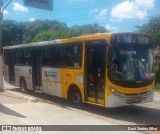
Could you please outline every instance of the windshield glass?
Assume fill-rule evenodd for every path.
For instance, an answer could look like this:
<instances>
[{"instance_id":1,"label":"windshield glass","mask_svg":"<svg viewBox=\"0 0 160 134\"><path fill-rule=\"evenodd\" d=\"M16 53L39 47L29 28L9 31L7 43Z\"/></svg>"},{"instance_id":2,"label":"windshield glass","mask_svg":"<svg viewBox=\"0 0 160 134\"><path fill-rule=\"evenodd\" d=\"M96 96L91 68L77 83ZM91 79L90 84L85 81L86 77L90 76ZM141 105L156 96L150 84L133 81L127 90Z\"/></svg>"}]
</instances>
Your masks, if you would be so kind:
<instances>
[{"instance_id":1,"label":"windshield glass","mask_svg":"<svg viewBox=\"0 0 160 134\"><path fill-rule=\"evenodd\" d=\"M110 48L109 53L110 64L109 67L109 76L111 80L116 81L123 82L121 81L139 82L146 82L151 80L154 78L153 67L153 46L149 45L145 45L141 44L135 45L138 43L132 43L134 42L127 44L129 43L124 42L118 43L117 41L117 44L112 44L112 48Z\"/></svg>"}]
</instances>

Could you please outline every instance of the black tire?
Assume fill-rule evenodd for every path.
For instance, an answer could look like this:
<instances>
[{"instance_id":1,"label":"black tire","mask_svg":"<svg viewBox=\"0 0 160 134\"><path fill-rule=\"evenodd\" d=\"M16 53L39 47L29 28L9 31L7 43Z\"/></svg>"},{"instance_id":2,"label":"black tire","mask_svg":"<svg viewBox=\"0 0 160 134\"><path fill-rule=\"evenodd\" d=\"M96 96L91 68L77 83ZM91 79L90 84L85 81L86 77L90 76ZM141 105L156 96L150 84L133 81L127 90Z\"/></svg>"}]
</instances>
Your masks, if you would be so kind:
<instances>
[{"instance_id":1,"label":"black tire","mask_svg":"<svg viewBox=\"0 0 160 134\"><path fill-rule=\"evenodd\" d=\"M79 90L74 90L76 91L71 92L70 99L72 103L76 104L80 104L82 102L82 98L81 94Z\"/></svg>"},{"instance_id":2,"label":"black tire","mask_svg":"<svg viewBox=\"0 0 160 134\"><path fill-rule=\"evenodd\" d=\"M26 82L23 78L20 83L21 90L22 92L26 92L27 91L27 87Z\"/></svg>"}]
</instances>

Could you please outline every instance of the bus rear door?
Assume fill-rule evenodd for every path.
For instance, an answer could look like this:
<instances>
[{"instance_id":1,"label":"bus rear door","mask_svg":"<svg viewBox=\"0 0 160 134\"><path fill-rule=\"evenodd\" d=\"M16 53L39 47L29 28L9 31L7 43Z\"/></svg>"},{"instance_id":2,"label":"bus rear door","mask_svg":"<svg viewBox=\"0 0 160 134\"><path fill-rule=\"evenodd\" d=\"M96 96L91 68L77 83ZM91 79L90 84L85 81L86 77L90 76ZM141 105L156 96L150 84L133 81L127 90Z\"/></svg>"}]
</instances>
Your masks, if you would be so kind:
<instances>
[{"instance_id":1,"label":"bus rear door","mask_svg":"<svg viewBox=\"0 0 160 134\"><path fill-rule=\"evenodd\" d=\"M8 57L9 60L8 61L8 65L9 79L9 83L10 83L14 84L15 82L15 69L14 71L15 65L15 52L11 50L10 52L9 50Z\"/></svg>"},{"instance_id":2,"label":"bus rear door","mask_svg":"<svg viewBox=\"0 0 160 134\"><path fill-rule=\"evenodd\" d=\"M33 84L33 88L36 90L41 90L42 83L41 72L41 59L40 61L42 53L42 49L33 49L32 52L32 65L33 73L32 71Z\"/></svg>"}]
</instances>

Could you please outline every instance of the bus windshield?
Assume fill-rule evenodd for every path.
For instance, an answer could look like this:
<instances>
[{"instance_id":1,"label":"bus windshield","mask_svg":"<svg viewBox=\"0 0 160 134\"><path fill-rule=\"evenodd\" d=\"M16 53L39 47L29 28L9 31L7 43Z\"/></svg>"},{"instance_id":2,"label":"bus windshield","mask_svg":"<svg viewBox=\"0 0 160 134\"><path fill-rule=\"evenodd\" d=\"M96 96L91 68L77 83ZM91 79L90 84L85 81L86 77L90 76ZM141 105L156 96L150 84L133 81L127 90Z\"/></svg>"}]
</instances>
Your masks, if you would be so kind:
<instances>
[{"instance_id":1,"label":"bus windshield","mask_svg":"<svg viewBox=\"0 0 160 134\"><path fill-rule=\"evenodd\" d=\"M149 82L153 81L154 77L153 68L153 44L148 44L151 42L141 42L141 43L135 40L135 38L139 38L135 36L133 41L130 36L129 39L130 37L129 41L123 40L124 39L123 37L121 41L118 42L114 41L113 40L111 45L114 46L110 49L109 54L110 63L109 70L109 76L112 81L118 82L122 83L127 81L129 82L141 83Z\"/></svg>"}]
</instances>

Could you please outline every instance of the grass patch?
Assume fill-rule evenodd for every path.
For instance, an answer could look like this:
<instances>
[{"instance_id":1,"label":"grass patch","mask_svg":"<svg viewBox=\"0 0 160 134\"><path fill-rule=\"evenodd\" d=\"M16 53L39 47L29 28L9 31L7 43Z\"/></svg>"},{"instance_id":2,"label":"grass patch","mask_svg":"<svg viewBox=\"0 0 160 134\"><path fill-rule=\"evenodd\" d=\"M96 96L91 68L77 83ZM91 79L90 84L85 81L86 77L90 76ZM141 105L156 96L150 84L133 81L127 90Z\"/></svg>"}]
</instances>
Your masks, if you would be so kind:
<instances>
[{"instance_id":1,"label":"grass patch","mask_svg":"<svg viewBox=\"0 0 160 134\"><path fill-rule=\"evenodd\" d=\"M156 91L160 92L160 84L157 84L156 88L155 86L155 91Z\"/></svg>"}]
</instances>

